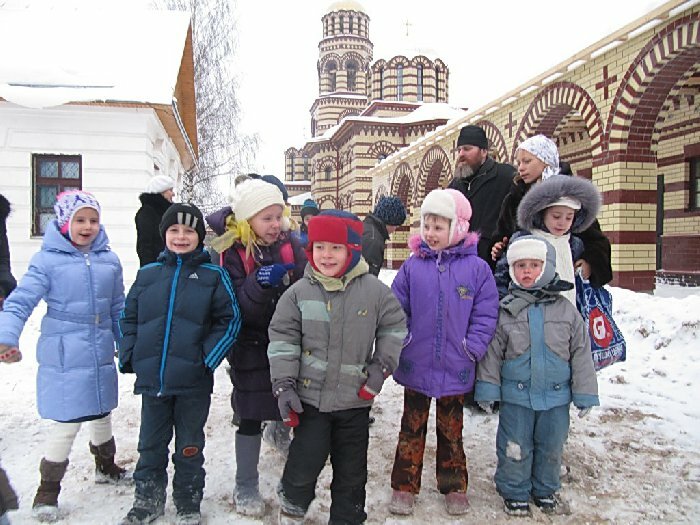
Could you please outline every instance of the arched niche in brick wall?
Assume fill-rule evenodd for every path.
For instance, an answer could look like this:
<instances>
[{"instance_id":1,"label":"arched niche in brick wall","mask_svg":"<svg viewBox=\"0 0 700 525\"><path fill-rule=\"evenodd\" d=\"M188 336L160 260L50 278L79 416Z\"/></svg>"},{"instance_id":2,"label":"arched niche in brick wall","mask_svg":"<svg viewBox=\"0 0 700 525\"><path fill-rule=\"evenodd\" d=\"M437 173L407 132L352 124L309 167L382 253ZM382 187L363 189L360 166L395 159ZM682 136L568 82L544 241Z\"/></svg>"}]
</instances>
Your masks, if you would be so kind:
<instances>
[{"instance_id":1,"label":"arched niche in brick wall","mask_svg":"<svg viewBox=\"0 0 700 525\"><path fill-rule=\"evenodd\" d=\"M394 172L391 181L391 194L399 198L407 208L413 201L413 175L409 165L405 162L402 162Z\"/></svg>"},{"instance_id":2,"label":"arched niche in brick wall","mask_svg":"<svg viewBox=\"0 0 700 525\"><path fill-rule=\"evenodd\" d=\"M330 195L325 195L327 196L322 196L317 199L317 204L321 210L335 209L337 206L336 201L334 197Z\"/></svg>"},{"instance_id":3,"label":"arched niche in brick wall","mask_svg":"<svg viewBox=\"0 0 700 525\"><path fill-rule=\"evenodd\" d=\"M569 82L557 82L541 90L533 100L522 118L514 139L510 160L514 162L516 151L519 144L528 137L538 134L543 134L550 137L557 138L557 134L582 133L588 136L590 156L594 158L602 154L601 140L603 133L603 125L600 113L593 99L587 91L576 84Z\"/></svg>"},{"instance_id":4,"label":"arched niche in brick wall","mask_svg":"<svg viewBox=\"0 0 700 525\"><path fill-rule=\"evenodd\" d=\"M489 152L497 162L509 162L510 160L508 156L507 147L502 134L495 124L488 120L479 120L474 124L485 130L489 145Z\"/></svg>"},{"instance_id":5,"label":"arched niche in brick wall","mask_svg":"<svg viewBox=\"0 0 700 525\"><path fill-rule=\"evenodd\" d=\"M607 155L601 162L609 163L615 161L656 162L654 132L661 112L674 87L692 71L700 61L700 19L695 12L680 18L663 28L648 42L631 63L617 88L606 127L604 139L607 143Z\"/></svg>"},{"instance_id":6,"label":"arched niche in brick wall","mask_svg":"<svg viewBox=\"0 0 700 525\"><path fill-rule=\"evenodd\" d=\"M446 187L449 180L452 175L452 170L450 160L448 156L442 147L435 145L426 152L420 164L418 176L414 193L415 200L413 204L416 206L420 206L425 195L433 189L440 187Z\"/></svg>"}]
</instances>

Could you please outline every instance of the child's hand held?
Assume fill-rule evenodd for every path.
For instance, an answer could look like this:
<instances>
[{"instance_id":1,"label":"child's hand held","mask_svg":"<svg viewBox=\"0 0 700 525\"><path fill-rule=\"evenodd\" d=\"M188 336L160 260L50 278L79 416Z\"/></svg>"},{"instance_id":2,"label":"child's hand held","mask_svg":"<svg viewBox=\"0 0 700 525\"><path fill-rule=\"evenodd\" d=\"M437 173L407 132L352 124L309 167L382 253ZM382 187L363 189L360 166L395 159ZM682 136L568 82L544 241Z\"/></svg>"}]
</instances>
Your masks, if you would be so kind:
<instances>
[{"instance_id":1,"label":"child's hand held","mask_svg":"<svg viewBox=\"0 0 700 525\"><path fill-rule=\"evenodd\" d=\"M16 347L12 347L5 345L0 344L0 362L11 363L17 362L21 361L22 357L20 350Z\"/></svg>"},{"instance_id":2,"label":"child's hand held","mask_svg":"<svg viewBox=\"0 0 700 525\"><path fill-rule=\"evenodd\" d=\"M288 271L294 268L294 263L280 264L275 264L263 266L258 269L256 275L256 279L259 284L264 287L276 287L282 284L284 278L287 274Z\"/></svg>"}]
</instances>

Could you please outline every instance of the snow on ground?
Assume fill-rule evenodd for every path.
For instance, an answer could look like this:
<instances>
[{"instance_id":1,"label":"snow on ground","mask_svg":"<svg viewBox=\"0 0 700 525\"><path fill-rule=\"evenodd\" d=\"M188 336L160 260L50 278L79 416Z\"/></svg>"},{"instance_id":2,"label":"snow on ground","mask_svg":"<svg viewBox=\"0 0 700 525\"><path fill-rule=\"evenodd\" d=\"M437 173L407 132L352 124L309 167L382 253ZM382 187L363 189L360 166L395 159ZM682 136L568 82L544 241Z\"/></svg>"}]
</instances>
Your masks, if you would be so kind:
<instances>
[{"instance_id":1,"label":"snow on ground","mask_svg":"<svg viewBox=\"0 0 700 525\"><path fill-rule=\"evenodd\" d=\"M567 524L598 523L697 523L700 509L700 406L696 398L700 381L700 345L700 296L663 298L612 288L616 318L628 341L628 360L598 373L602 405L581 421L573 410L570 436L564 455L568 472L564 474L561 495L572 511L572 515L548 517L533 509L533 517L515 522ZM388 514L389 483L402 407L402 389L390 380L372 409L377 421L371 428L367 498L368 524L481 523L513 523L503 512L492 479L496 464L495 437L498 417L465 413L464 438L470 473L470 513L460 521L447 515L435 484L435 451L434 416L431 421L423 475L423 486L413 518L399 518ZM20 511L9 514L14 524L32 523L29 510L38 482L38 468L47 426L37 415L34 390L36 366L33 354L42 312L40 307L28 323L21 340L26 359L17 365L0 365L0 458L22 500ZM283 468L284 457L264 444L260 467L262 492L269 510L263 520L245 519L234 513L231 494L235 470L228 378L224 366L219 368L207 430L206 462L207 484L202 510L207 524L276 524L277 506L274 489ZM76 439L59 504L68 515L60 523L80 525L114 524L129 511L133 489L93 484L93 461L88 449L88 431L83 428ZM113 413L119 460L133 469L137 458L140 399L132 394L133 376L120 376L120 407ZM316 498L307 515L306 524L320 525L327 523L331 470L327 467L320 478ZM170 501L165 514L155 525L171 524L175 513ZM382 279L389 283L396 273L383 271Z\"/></svg>"}]
</instances>

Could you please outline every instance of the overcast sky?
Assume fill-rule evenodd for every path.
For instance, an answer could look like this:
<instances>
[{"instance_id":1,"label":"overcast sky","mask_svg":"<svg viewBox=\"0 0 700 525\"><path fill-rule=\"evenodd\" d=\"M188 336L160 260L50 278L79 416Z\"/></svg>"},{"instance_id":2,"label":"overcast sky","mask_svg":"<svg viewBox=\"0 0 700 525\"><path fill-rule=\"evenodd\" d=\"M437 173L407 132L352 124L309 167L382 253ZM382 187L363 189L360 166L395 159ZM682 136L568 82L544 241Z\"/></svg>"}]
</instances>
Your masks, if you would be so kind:
<instances>
[{"instance_id":1,"label":"overcast sky","mask_svg":"<svg viewBox=\"0 0 700 525\"><path fill-rule=\"evenodd\" d=\"M476 109L495 99L662 4L661 0L497 0L456 2L452 0L365 0L360 2L370 18L370 38L374 45L374 60L387 59L400 53L415 55L415 50L426 50L431 57L439 56L449 66L449 102L455 106ZM282 176L284 168L283 151L290 146L301 147L310 135L310 108L318 92L316 65L318 57L318 43L322 36L321 18L332 2L327 0L279 1L233 0L238 24L238 63L239 96L244 113L243 129L259 133L261 141L256 171Z\"/></svg>"}]
</instances>

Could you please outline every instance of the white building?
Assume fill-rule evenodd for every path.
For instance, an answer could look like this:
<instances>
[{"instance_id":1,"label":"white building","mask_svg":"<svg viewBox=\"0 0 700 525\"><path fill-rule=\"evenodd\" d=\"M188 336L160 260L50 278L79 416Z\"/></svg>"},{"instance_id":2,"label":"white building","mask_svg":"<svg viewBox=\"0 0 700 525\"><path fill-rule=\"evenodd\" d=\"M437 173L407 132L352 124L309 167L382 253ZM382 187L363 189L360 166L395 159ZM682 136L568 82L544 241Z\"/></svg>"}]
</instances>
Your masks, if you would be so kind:
<instances>
[{"instance_id":1,"label":"white building","mask_svg":"<svg viewBox=\"0 0 700 525\"><path fill-rule=\"evenodd\" d=\"M186 171L196 166L197 145L192 38L189 14L177 12L139 12L0 10L0 49L7 50L0 62L0 190L14 206L7 225L12 258L13 274L19 279L26 269L30 258L41 246L44 224L53 217L53 203L58 192L75 187L94 193L102 206L102 219L114 250L122 261L126 282L132 281L138 268L134 216L140 205L138 197L152 176L165 173L178 181Z\"/></svg>"}]
</instances>

